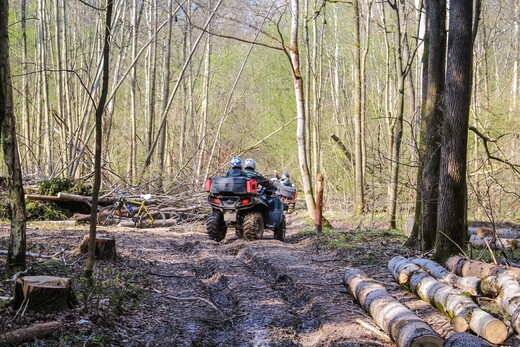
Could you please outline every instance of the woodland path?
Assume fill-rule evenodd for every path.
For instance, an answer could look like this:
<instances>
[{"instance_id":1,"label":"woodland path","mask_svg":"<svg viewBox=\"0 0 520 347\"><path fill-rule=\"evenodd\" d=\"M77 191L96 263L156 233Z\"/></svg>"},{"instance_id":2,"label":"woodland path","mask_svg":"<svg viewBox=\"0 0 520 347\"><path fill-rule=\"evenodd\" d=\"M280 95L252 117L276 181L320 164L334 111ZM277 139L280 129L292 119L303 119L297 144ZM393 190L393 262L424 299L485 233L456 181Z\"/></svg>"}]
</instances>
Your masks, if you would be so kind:
<instances>
[{"instance_id":1,"label":"woodland path","mask_svg":"<svg viewBox=\"0 0 520 347\"><path fill-rule=\"evenodd\" d=\"M115 261L97 261L95 271L100 294L89 303L93 307L88 314L81 309L58 314L29 314L13 319L14 310L0 316L0 325L10 329L26 326L36 322L58 320L64 323L60 331L41 341L40 346L342 346L390 346L394 345L346 291L342 284L343 273L347 267L359 267L369 276L381 282L393 296L430 324L443 337L451 333L449 320L429 305L399 287L387 270L387 261L397 254L405 255L401 243L389 237L368 237L363 246L340 252L323 248L312 238L299 232L305 228L298 214L288 215L288 229L285 243L275 240L271 231L266 231L262 240L247 242L237 238L231 228L223 242L210 241L202 223L155 229L139 229L120 227L100 228L97 232L115 235L119 259ZM58 250L71 250L79 244L89 226L72 226L57 228L28 228L28 250L52 254ZM74 277L81 273L84 263L76 256L66 260L70 277ZM520 346L519 339L514 335L504 343L508 346ZM5 244L8 234L8 227L2 226L0 243ZM0 295L10 295L8 287L0 285ZM352 233L352 226L336 232ZM58 275L65 275L61 266L56 270ZM46 265L46 271L51 271L53 265Z\"/></svg>"}]
</instances>

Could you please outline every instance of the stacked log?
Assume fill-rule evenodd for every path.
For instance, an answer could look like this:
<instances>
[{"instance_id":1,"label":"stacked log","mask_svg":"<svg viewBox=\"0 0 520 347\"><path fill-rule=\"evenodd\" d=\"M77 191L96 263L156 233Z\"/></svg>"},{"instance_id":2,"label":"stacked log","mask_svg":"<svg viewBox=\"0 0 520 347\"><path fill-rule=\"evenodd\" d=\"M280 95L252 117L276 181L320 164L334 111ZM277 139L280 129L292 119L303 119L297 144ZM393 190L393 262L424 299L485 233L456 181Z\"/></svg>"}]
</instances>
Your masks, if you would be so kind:
<instances>
[{"instance_id":1,"label":"stacked log","mask_svg":"<svg viewBox=\"0 0 520 347\"><path fill-rule=\"evenodd\" d=\"M477 295L480 285L480 278L473 276L464 277L460 277L444 268L444 267L437 263L428 259L420 258L410 258L409 261L419 266L424 269L432 276L441 282L449 284L454 287L460 289L469 293L473 296Z\"/></svg>"},{"instance_id":2,"label":"stacked log","mask_svg":"<svg viewBox=\"0 0 520 347\"><path fill-rule=\"evenodd\" d=\"M492 347L492 345L474 335L467 333L462 332L458 332L450 335L446 341L443 347Z\"/></svg>"},{"instance_id":3,"label":"stacked log","mask_svg":"<svg viewBox=\"0 0 520 347\"><path fill-rule=\"evenodd\" d=\"M443 346L443 340L431 327L403 305L389 295L383 286L365 275L364 271L354 268L346 270L344 275L343 282L346 288L351 294L371 316L379 327L384 330L399 347L438 346Z\"/></svg>"},{"instance_id":4,"label":"stacked log","mask_svg":"<svg viewBox=\"0 0 520 347\"><path fill-rule=\"evenodd\" d=\"M474 276L480 278L490 275L497 276L503 273L513 276L518 280L520 280L520 269L516 268L486 263L461 257L462 256L453 256L446 261L445 266L448 270L459 276Z\"/></svg>"},{"instance_id":5,"label":"stacked log","mask_svg":"<svg viewBox=\"0 0 520 347\"><path fill-rule=\"evenodd\" d=\"M446 315L452 318L451 322L455 331L460 332L467 330L469 328L478 335L492 343L498 344L502 342L507 338L508 334L507 328L505 324L480 308L474 301L463 292L447 284L442 283L426 273L423 269L404 258L405 257L397 256L390 261L388 267L393 276L399 283Z\"/></svg>"},{"instance_id":6,"label":"stacked log","mask_svg":"<svg viewBox=\"0 0 520 347\"><path fill-rule=\"evenodd\" d=\"M499 228L495 229L484 227L469 227L468 230L468 235L476 235L486 237L496 237L510 239L520 239L520 231L512 229L506 228Z\"/></svg>"},{"instance_id":7,"label":"stacked log","mask_svg":"<svg viewBox=\"0 0 520 347\"><path fill-rule=\"evenodd\" d=\"M517 333L520 333L520 285L516 279L508 274L503 273L497 276L486 276L482 279L481 292L485 295L495 297L502 308L511 316L510 320L513 328Z\"/></svg>"},{"instance_id":8,"label":"stacked log","mask_svg":"<svg viewBox=\"0 0 520 347\"><path fill-rule=\"evenodd\" d=\"M469 241L472 247L478 249L484 249L488 247L488 245L491 249L514 250L520 247L520 240L516 239L508 238L504 238L490 237L475 235L471 235Z\"/></svg>"}]
</instances>

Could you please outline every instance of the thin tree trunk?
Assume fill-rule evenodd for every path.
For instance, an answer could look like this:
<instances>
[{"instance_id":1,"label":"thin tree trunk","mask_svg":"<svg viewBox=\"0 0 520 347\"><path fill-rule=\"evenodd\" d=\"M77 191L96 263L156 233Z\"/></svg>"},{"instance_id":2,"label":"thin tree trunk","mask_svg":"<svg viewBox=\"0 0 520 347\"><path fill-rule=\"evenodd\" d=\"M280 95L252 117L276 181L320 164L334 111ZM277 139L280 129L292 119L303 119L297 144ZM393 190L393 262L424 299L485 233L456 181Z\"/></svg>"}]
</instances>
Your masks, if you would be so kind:
<instances>
[{"instance_id":1,"label":"thin tree trunk","mask_svg":"<svg viewBox=\"0 0 520 347\"><path fill-rule=\"evenodd\" d=\"M16 121L14 111L13 93L9 57L9 1L0 1L0 117L1 137L4 160L8 174L8 200L11 220L7 259L6 260L6 275L10 275L21 270L25 270L26 260L26 217L24 193L21 166L16 135Z\"/></svg>"},{"instance_id":2,"label":"thin tree trunk","mask_svg":"<svg viewBox=\"0 0 520 347\"><path fill-rule=\"evenodd\" d=\"M156 63L157 47L157 40L155 34L157 30L157 0L148 3L149 9L149 33L150 37L154 38L148 49L148 56L147 58L148 62L147 66L146 91L147 89L146 98L147 99L146 106L146 114L147 132L145 135L147 147L147 152L151 147L151 143L154 131L155 113L155 105L157 62Z\"/></svg>"},{"instance_id":3,"label":"thin tree trunk","mask_svg":"<svg viewBox=\"0 0 520 347\"><path fill-rule=\"evenodd\" d=\"M162 95L161 114L164 114L166 111L169 92L170 77L171 49L172 34L174 18L173 7L173 0L170 0L169 5L169 10L168 14L169 18L168 26L164 46L165 44L165 50L163 60L163 78L162 85L163 83ZM159 178L159 188L163 188L164 184L163 181L165 157L166 141L166 131L167 125L165 121L165 126L159 130L159 145L157 162L158 160Z\"/></svg>"},{"instance_id":4,"label":"thin tree trunk","mask_svg":"<svg viewBox=\"0 0 520 347\"><path fill-rule=\"evenodd\" d=\"M362 96L363 82L361 72L361 16L359 4L359 0L353 0L352 5L353 3L354 43L354 115L354 140L355 190L354 213L356 215L361 214L365 212L365 202L364 185L363 152L362 143L364 134L362 132L363 127Z\"/></svg>"},{"instance_id":5,"label":"thin tree trunk","mask_svg":"<svg viewBox=\"0 0 520 347\"><path fill-rule=\"evenodd\" d=\"M300 69L300 58L298 44L299 7L299 0L291 0L291 30L289 51L287 53L290 59L292 70L296 102L297 122L297 134L296 134L298 146L298 158L303 187L303 191L309 216L314 219L316 209L312 188L309 168L307 164L308 163L307 152L305 144L305 131L306 127L305 120L305 106L304 87L303 80Z\"/></svg>"},{"instance_id":6,"label":"thin tree trunk","mask_svg":"<svg viewBox=\"0 0 520 347\"><path fill-rule=\"evenodd\" d=\"M40 98L42 102L42 112L40 117L44 119L44 124L43 147L45 151L45 156L39 157L37 158L45 158L46 163L42 163L45 168L45 173L50 177L53 173L52 150L53 145L52 142L52 127L50 113L49 100L48 83L46 75L47 59L46 37L47 31L45 23L46 19L46 15L45 0L39 0L39 41L40 63L40 81L41 85Z\"/></svg>"},{"instance_id":7,"label":"thin tree trunk","mask_svg":"<svg viewBox=\"0 0 520 347\"><path fill-rule=\"evenodd\" d=\"M24 147L22 154L24 159L23 163L25 170L29 170L32 161L31 158L32 146L31 129L29 97L29 85L28 62L27 25L26 12L26 6L27 0L22 0L21 5L21 15L22 37L22 90L24 97L22 99L22 126L24 137L23 143Z\"/></svg>"},{"instance_id":8,"label":"thin tree trunk","mask_svg":"<svg viewBox=\"0 0 520 347\"><path fill-rule=\"evenodd\" d=\"M93 268L94 264L97 220L98 200L101 183L101 164L102 142L102 120L107 100L110 64L109 60L110 56L110 46L112 23L113 0L107 0L105 26L104 42L103 47L103 68L101 92L100 98L96 110L95 129L96 127L95 148L95 153L94 176L90 224L89 233L88 255L86 260L85 269L85 275L91 287L93 286Z\"/></svg>"}]
</instances>

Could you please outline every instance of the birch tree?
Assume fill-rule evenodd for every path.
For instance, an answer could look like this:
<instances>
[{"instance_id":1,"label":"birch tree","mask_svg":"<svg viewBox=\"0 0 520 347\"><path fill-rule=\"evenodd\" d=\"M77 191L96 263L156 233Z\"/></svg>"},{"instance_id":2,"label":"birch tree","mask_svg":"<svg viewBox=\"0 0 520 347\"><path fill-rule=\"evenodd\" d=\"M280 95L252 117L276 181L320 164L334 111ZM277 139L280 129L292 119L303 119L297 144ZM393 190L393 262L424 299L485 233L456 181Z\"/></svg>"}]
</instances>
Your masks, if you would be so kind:
<instances>
[{"instance_id":1,"label":"birch tree","mask_svg":"<svg viewBox=\"0 0 520 347\"><path fill-rule=\"evenodd\" d=\"M9 1L5 0L0 2L0 127L1 131L0 135L1 139L4 159L8 173L8 200L11 220L7 259L6 262L6 275L10 275L21 270L25 270L26 260L26 223L25 196L23 187L21 166L16 135L16 123L14 109L9 52L10 47L8 34L9 22Z\"/></svg>"}]
</instances>

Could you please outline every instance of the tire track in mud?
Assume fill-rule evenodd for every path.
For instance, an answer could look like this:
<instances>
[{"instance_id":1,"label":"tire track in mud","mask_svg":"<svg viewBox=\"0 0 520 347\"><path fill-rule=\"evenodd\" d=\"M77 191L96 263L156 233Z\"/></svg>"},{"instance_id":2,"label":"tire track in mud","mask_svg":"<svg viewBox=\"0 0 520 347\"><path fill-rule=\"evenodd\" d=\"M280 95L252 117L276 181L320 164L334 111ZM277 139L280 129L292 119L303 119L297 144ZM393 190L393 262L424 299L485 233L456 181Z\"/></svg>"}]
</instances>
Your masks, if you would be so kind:
<instances>
[{"instance_id":1,"label":"tire track in mud","mask_svg":"<svg viewBox=\"0 0 520 347\"><path fill-rule=\"evenodd\" d=\"M156 264L154 270L163 273L175 273L175 276L157 279L155 284L161 291L180 298L193 298L189 300L169 299L157 296L162 305L162 309L171 312L171 319L166 326L162 323L154 327L152 336L159 335L163 338L151 341L149 345L207 346L389 346L388 340L367 329L365 325L370 321L360 309L354 308L341 283L342 274L346 265L333 253L318 253L311 240L296 237L294 232L288 231L288 240L283 243L273 239L269 232L262 240L250 242L237 239L233 234L233 230L229 230L227 238L221 243L210 241L203 232L174 235L168 248L171 255L163 264Z\"/></svg>"}]
</instances>

